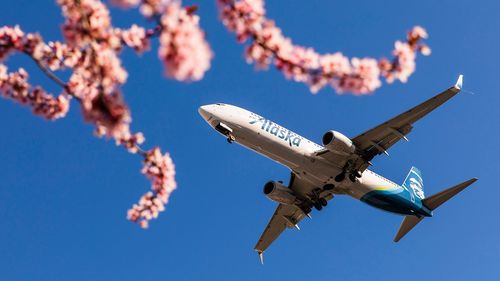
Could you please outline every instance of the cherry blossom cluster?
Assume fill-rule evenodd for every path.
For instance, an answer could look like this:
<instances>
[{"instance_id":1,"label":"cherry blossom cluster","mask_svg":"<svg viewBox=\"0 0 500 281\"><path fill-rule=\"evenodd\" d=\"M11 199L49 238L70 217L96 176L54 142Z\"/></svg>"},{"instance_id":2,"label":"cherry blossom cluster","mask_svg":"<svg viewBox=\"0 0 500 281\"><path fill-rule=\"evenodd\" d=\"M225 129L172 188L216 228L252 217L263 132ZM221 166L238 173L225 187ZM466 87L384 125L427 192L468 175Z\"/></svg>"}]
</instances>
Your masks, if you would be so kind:
<instances>
[{"instance_id":1,"label":"cherry blossom cluster","mask_svg":"<svg viewBox=\"0 0 500 281\"><path fill-rule=\"evenodd\" d=\"M142 173L152 181L152 190L143 195L137 204L134 204L132 208L128 210L128 219L139 224L143 228L147 228L149 224L149 221L158 217L159 213L165 210L165 206L168 202L170 194L176 189L175 174L175 167L168 153L163 155L162 154L159 148L155 148L145 153L145 160L144 158Z\"/></svg>"},{"instance_id":2,"label":"cherry blossom cluster","mask_svg":"<svg viewBox=\"0 0 500 281\"><path fill-rule=\"evenodd\" d=\"M204 39L204 32L198 27L199 17L193 13L193 9L186 9L181 7L179 3L175 2L168 6L161 18L161 25L163 28L159 38L160 42L159 54L160 58L164 63L167 76L182 81L194 81L202 79L204 74L210 67L210 62L212 55L210 48Z\"/></svg>"},{"instance_id":3,"label":"cherry blossom cluster","mask_svg":"<svg viewBox=\"0 0 500 281\"><path fill-rule=\"evenodd\" d=\"M13 27L4 27L0 28L0 95L24 105L31 107L34 114L45 118L49 120L53 120L59 118L64 117L69 109L69 98L66 94L55 97L47 93L41 88L30 85L28 81L28 73L22 68L15 72L8 73L7 67L2 63L9 55L15 51L25 52L33 50L33 46L29 43L38 36L31 35L26 38L23 31L17 26Z\"/></svg>"},{"instance_id":4,"label":"cherry blossom cluster","mask_svg":"<svg viewBox=\"0 0 500 281\"><path fill-rule=\"evenodd\" d=\"M164 63L166 76L181 81L196 81L202 79L205 73L210 67L210 62L213 56L212 52L205 38L205 35L199 25L199 16L195 14L196 7L182 7L181 2L174 0L145 0L141 1L131 0L114 0L112 3L123 8L128 8L140 6L140 11L144 16L158 21L159 41L160 44L158 52L160 60Z\"/></svg>"},{"instance_id":5,"label":"cherry blossom cluster","mask_svg":"<svg viewBox=\"0 0 500 281\"><path fill-rule=\"evenodd\" d=\"M0 28L0 62L6 59L12 52L17 51L23 50L23 46L24 42L23 40L24 34L22 30L17 26L13 27L9 27L5 26Z\"/></svg>"},{"instance_id":6,"label":"cherry blossom cluster","mask_svg":"<svg viewBox=\"0 0 500 281\"><path fill-rule=\"evenodd\" d=\"M426 30L419 26L415 26L407 35L407 40L404 42L399 40L395 42L395 48L393 52L394 57L392 61L385 59L380 59L379 64L382 75L386 78L387 82L391 83L395 80L399 80L402 82L406 82L408 78L415 70L415 62L417 51L424 55L431 55L431 49L426 45L419 41L428 37Z\"/></svg>"},{"instance_id":7,"label":"cherry blossom cluster","mask_svg":"<svg viewBox=\"0 0 500 281\"><path fill-rule=\"evenodd\" d=\"M116 0L112 2L123 7L140 6L141 14L157 23L152 29L146 29L135 24L127 29L113 27L109 9L99 0L57 0L65 20L62 26L64 41L45 42L38 33L24 33L18 26L12 27L6 26L0 28L0 95L24 105L30 106L35 114L50 120L64 117L68 111L71 98L79 103L84 120L94 125L96 136L111 138L131 153L138 153L145 158L143 172L152 182L152 191L145 195L133 209L141 208L140 212L135 218L130 211L128 218L144 227L149 219L158 215L168 201L169 196L176 186L174 165L168 154L162 155L158 146L146 152L139 147L146 140L141 132L131 133L130 126L132 120L130 110L125 102L121 88L129 76L118 57L124 47L129 47L140 53L150 50L152 37L160 37L159 57L165 65L167 75L180 81L191 81L201 79L210 66L212 55L210 48L199 25L199 18L192 7L182 7L180 1L158 0ZM50 95L38 86L31 86L28 82L28 73L23 69L9 73L4 63L7 57L14 52L28 55L46 75L62 88L62 93L57 96ZM55 72L64 70L71 71L68 81L64 81Z\"/></svg>"},{"instance_id":8,"label":"cherry blossom cluster","mask_svg":"<svg viewBox=\"0 0 500 281\"><path fill-rule=\"evenodd\" d=\"M21 104L26 105L31 107L34 114L45 118L49 120L54 120L65 116L69 109L69 97L66 95L60 95L57 97L52 96L39 87L32 87L28 82L28 73L22 68L15 72L7 73L6 65L0 64L0 95L6 98L13 100Z\"/></svg>"},{"instance_id":9,"label":"cherry blossom cluster","mask_svg":"<svg viewBox=\"0 0 500 281\"><path fill-rule=\"evenodd\" d=\"M408 34L406 42L397 41L393 52L394 58L390 60L384 59L379 60L371 58L348 58L339 52L331 54L319 54L314 49L295 45L292 43L291 39L284 36L280 28L271 20L266 18L263 0L217 0L220 12L220 16L223 23L229 30L235 33L239 42L251 41L245 52L247 62L254 63L259 69L266 68L272 64L283 73L286 78L305 83L309 86L311 91L315 93L325 86L330 85L339 93L349 92L358 95L369 94L381 86L380 75L390 83L397 79L405 83L415 68L415 60L417 52L427 55L431 53L429 47L421 43L421 39L428 38L425 30L418 26L413 28Z\"/></svg>"}]
</instances>

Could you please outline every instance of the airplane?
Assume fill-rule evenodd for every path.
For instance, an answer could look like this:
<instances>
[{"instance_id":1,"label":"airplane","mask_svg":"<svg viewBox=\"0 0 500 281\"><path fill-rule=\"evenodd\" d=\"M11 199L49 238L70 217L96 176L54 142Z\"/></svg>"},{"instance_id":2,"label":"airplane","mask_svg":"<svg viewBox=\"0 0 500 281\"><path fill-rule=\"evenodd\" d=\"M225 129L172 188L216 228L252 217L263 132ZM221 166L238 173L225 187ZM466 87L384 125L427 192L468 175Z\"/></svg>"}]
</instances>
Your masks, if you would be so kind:
<instances>
[{"instance_id":1,"label":"airplane","mask_svg":"<svg viewBox=\"0 0 500 281\"><path fill-rule=\"evenodd\" d=\"M347 195L377 208L405 216L394 238L396 243L426 217L432 217L434 210L473 183L478 179L472 178L429 197L425 196L422 174L417 168L412 167L403 183L399 185L368 169L374 157L381 154L388 154L387 150L401 139L408 141L407 136L417 121L459 93L464 82L461 74L455 85L422 103L395 117L353 138L348 137L339 132L331 130L326 132L322 138L322 145L317 144L287 129L268 119L257 114L236 106L220 103L201 106L198 111L208 124L225 137L229 143L236 142L289 168L291 172L289 184L285 186L282 181L270 181L264 184L263 192L268 198L278 203L277 208L257 243L255 248L263 264L263 253L280 235L287 228L299 228L298 224L304 217L309 217L313 207L318 211L323 209L334 196Z\"/></svg>"}]
</instances>

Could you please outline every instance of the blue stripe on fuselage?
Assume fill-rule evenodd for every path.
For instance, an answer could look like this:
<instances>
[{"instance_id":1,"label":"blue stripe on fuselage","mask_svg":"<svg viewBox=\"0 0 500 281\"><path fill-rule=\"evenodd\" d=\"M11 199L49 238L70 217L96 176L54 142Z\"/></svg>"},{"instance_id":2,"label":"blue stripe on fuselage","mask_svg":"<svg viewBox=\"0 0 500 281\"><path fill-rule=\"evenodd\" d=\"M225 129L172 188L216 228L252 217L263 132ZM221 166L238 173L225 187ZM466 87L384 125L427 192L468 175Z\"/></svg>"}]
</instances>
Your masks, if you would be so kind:
<instances>
[{"instance_id":1,"label":"blue stripe on fuselage","mask_svg":"<svg viewBox=\"0 0 500 281\"><path fill-rule=\"evenodd\" d=\"M396 193L388 191L378 190L374 190L367 193L363 196L360 200L374 207L391 212L406 215L413 215L417 214L423 216L432 216L432 212L424 206L420 204L413 203L410 199L410 195L407 190L404 189L400 192Z\"/></svg>"}]
</instances>

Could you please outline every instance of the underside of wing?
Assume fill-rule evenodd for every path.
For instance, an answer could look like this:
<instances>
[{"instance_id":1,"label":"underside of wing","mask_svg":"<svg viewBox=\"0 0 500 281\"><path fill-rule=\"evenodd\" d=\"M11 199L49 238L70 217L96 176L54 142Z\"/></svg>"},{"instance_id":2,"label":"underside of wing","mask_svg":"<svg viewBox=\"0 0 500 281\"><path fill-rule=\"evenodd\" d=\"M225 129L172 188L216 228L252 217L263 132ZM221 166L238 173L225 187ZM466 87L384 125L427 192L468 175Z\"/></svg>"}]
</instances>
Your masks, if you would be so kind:
<instances>
[{"instance_id":1,"label":"underside of wing","mask_svg":"<svg viewBox=\"0 0 500 281\"><path fill-rule=\"evenodd\" d=\"M332 199L333 195L329 192L315 186L308 181L298 177L293 171L288 188L292 193L297 195L299 199L293 204L288 204L280 203L272 216L260 238L255 246L255 250L259 253L262 263L262 254L283 232L286 228L294 228L299 229L298 223L306 216L310 217L311 209L315 202L323 201L322 206L326 206L326 202ZM319 210L323 207L320 207L314 206Z\"/></svg>"},{"instance_id":2,"label":"underside of wing","mask_svg":"<svg viewBox=\"0 0 500 281\"><path fill-rule=\"evenodd\" d=\"M333 151L329 150L325 148L318 151L316 151L315 155L324 159L333 164L339 168L345 167L345 163L353 156L351 154L339 153L335 151Z\"/></svg>"},{"instance_id":3,"label":"underside of wing","mask_svg":"<svg viewBox=\"0 0 500 281\"><path fill-rule=\"evenodd\" d=\"M355 152L348 154L324 149L316 152L316 156L321 157L347 171L351 171L362 172L371 165L371 161L375 156L383 153L388 155L387 150L393 145L401 139L408 140L406 136L413 130L413 124L440 106L460 92L462 85L462 75L460 75L456 84L446 90L422 103L391 119L351 139L355 147Z\"/></svg>"},{"instance_id":4,"label":"underside of wing","mask_svg":"<svg viewBox=\"0 0 500 281\"><path fill-rule=\"evenodd\" d=\"M259 239L254 249L260 254L262 253L270 246L273 241L277 239L286 228L298 228L298 223L305 217L305 213L301 209L296 206L279 204L279 205L273 215L266 228Z\"/></svg>"},{"instance_id":5,"label":"underside of wing","mask_svg":"<svg viewBox=\"0 0 500 281\"><path fill-rule=\"evenodd\" d=\"M454 96L460 92L462 84L462 76L461 74L456 84L448 89L424 102L393 118L359 135L352 139L357 148L363 152L363 158L367 161L371 160L375 156L382 153L386 153L389 148L401 139L407 140L406 136L412 129L414 123L443 104Z\"/></svg>"}]
</instances>

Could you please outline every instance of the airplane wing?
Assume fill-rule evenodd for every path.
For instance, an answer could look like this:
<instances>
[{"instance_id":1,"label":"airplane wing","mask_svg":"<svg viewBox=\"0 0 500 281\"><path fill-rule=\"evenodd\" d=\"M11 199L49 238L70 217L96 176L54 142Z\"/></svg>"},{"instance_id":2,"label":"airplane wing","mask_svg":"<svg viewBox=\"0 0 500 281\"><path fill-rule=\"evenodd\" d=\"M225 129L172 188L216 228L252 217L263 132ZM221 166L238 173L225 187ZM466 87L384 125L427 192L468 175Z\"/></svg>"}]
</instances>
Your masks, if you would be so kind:
<instances>
[{"instance_id":1,"label":"airplane wing","mask_svg":"<svg viewBox=\"0 0 500 281\"><path fill-rule=\"evenodd\" d=\"M371 164L370 161L376 156L383 153L388 155L387 150L398 141L402 139L409 140L405 137L413 129L413 124L460 92L464 77L460 75L455 85L439 94L399 115L353 138L352 140L356 147L357 151L352 155L348 157L339 155L333 152L323 151L318 152L317 155L329 160L336 160L335 162L339 163L351 161L353 169L363 172ZM343 161L338 160L343 159Z\"/></svg>"},{"instance_id":2,"label":"airplane wing","mask_svg":"<svg viewBox=\"0 0 500 281\"><path fill-rule=\"evenodd\" d=\"M306 216L303 211L296 206L290 205L279 204L273 215L261 236L256 244L255 249L261 257L261 263L262 261L262 254L281 234L286 228L290 228L294 227L298 228L298 223Z\"/></svg>"},{"instance_id":3,"label":"airplane wing","mask_svg":"<svg viewBox=\"0 0 500 281\"><path fill-rule=\"evenodd\" d=\"M299 206L291 205L279 204L268 224L255 246L255 249L258 253L263 264L263 253L281 234L286 228L295 228L299 229L298 224L304 217L308 216ZM289 188L293 190L302 189L310 189L314 188L311 184L299 178L292 173ZM322 198L329 200L334 197L323 194Z\"/></svg>"}]
</instances>

